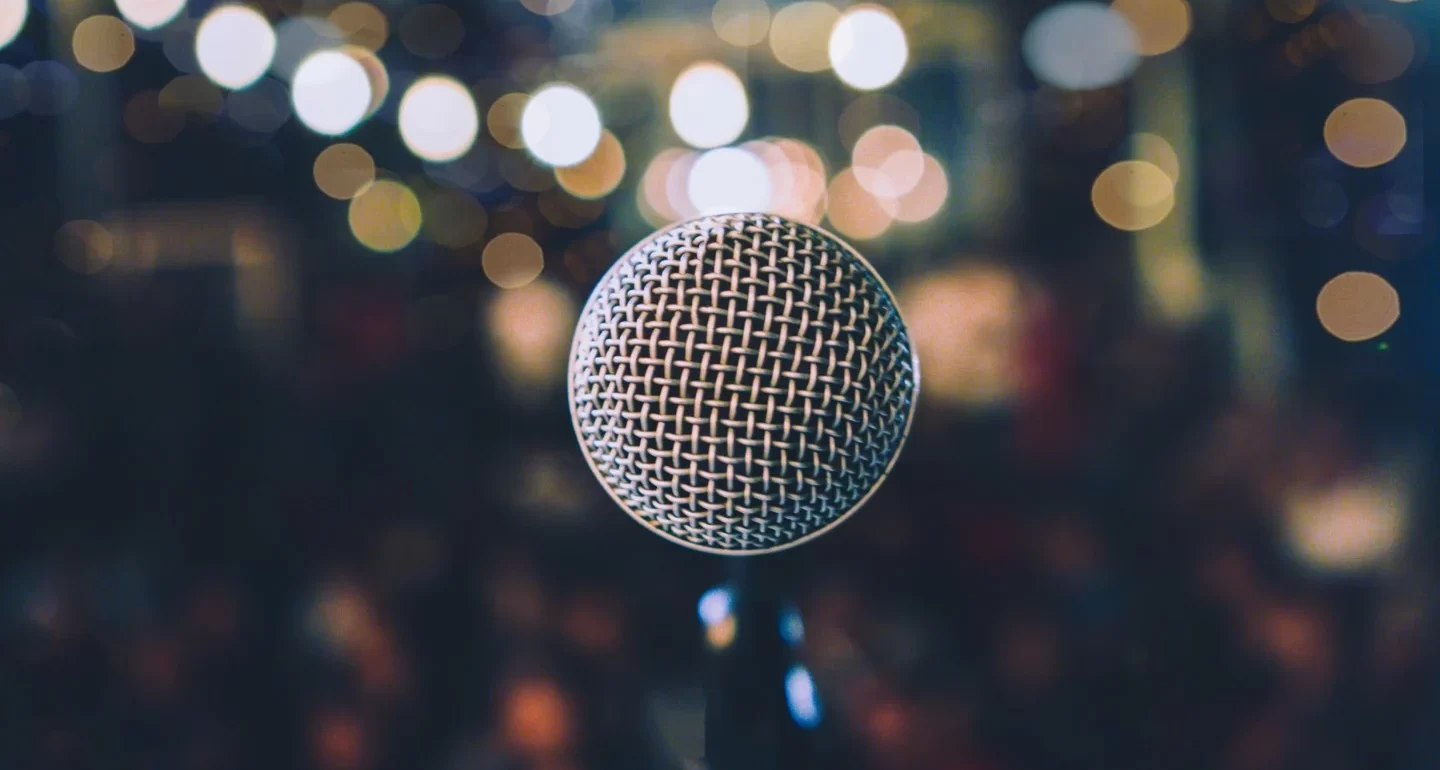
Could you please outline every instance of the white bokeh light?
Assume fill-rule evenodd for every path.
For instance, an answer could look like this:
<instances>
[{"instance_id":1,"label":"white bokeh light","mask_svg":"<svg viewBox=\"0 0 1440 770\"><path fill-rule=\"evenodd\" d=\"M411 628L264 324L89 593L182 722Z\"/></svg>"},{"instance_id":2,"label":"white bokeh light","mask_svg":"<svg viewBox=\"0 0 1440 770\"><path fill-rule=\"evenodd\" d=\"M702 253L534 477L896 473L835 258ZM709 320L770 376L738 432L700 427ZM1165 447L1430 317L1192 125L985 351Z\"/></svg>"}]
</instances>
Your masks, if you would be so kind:
<instances>
[{"instance_id":1,"label":"white bokeh light","mask_svg":"<svg viewBox=\"0 0 1440 770\"><path fill-rule=\"evenodd\" d=\"M29 5L28 0L0 0L0 49L2 49L13 41L22 30L28 17Z\"/></svg>"},{"instance_id":2,"label":"white bokeh light","mask_svg":"<svg viewBox=\"0 0 1440 770\"><path fill-rule=\"evenodd\" d=\"M292 100L296 116L310 129L322 135L337 136L347 133L356 127L364 118L369 109L372 95L370 82L366 72L359 62L344 53L337 51L322 51L306 58L297 68L292 86Z\"/></svg>"},{"instance_id":3,"label":"white bokeh light","mask_svg":"<svg viewBox=\"0 0 1440 770\"><path fill-rule=\"evenodd\" d=\"M159 28L176 18L186 5L185 0L116 0L116 7L122 18L133 26L147 30Z\"/></svg>"},{"instance_id":4,"label":"white bokeh light","mask_svg":"<svg viewBox=\"0 0 1440 770\"><path fill-rule=\"evenodd\" d=\"M1130 76L1139 62L1138 39L1132 25L1123 15L1106 5L1096 2L1070 2L1048 8L1034 18L1024 32L1021 45L1023 58L1037 79L1056 87L1069 90L1088 90L1111 86Z\"/></svg>"},{"instance_id":5,"label":"white bokeh light","mask_svg":"<svg viewBox=\"0 0 1440 770\"><path fill-rule=\"evenodd\" d=\"M856 6L846 11L836 23L831 33L828 50L831 66L842 81L858 90L873 90L889 85L899 76L908 60L908 45L905 34L898 21L889 10L876 6Z\"/></svg>"},{"instance_id":6,"label":"white bokeh light","mask_svg":"<svg viewBox=\"0 0 1440 770\"><path fill-rule=\"evenodd\" d=\"M749 105L744 85L732 70L716 62L701 62L691 66L679 75L672 88L669 101L670 118L676 132L682 140L697 148L712 148L731 143L743 132L749 117Z\"/></svg>"},{"instance_id":7,"label":"white bokeh light","mask_svg":"<svg viewBox=\"0 0 1440 770\"><path fill-rule=\"evenodd\" d=\"M464 84L445 76L426 76L409 87L402 98L399 109L399 128L404 144L417 156L430 162L444 162L454 160L468 152L476 140L479 128L479 115L473 98Z\"/></svg>"},{"instance_id":8,"label":"white bokeh light","mask_svg":"<svg viewBox=\"0 0 1440 770\"><path fill-rule=\"evenodd\" d=\"M538 90L526 102L521 119L521 135L526 147L535 158L546 164L557 167L573 166L585 160L598 145L602 134L602 126L598 109L589 96L574 86L566 84L552 84Z\"/></svg>"},{"instance_id":9,"label":"white bokeh light","mask_svg":"<svg viewBox=\"0 0 1440 770\"><path fill-rule=\"evenodd\" d=\"M742 149L728 147L711 150L702 154L689 170L687 189L691 203L699 213L704 215L744 212L766 211L771 203L772 187L768 169L763 160L752 153Z\"/></svg>"},{"instance_id":10,"label":"white bokeh light","mask_svg":"<svg viewBox=\"0 0 1440 770\"><path fill-rule=\"evenodd\" d=\"M272 62L276 49L276 35L268 20L259 12L247 6L237 5L222 5L211 11L200 24L195 40L196 57L202 71L211 81L223 87L236 90L250 86L262 77Z\"/></svg>"}]
</instances>

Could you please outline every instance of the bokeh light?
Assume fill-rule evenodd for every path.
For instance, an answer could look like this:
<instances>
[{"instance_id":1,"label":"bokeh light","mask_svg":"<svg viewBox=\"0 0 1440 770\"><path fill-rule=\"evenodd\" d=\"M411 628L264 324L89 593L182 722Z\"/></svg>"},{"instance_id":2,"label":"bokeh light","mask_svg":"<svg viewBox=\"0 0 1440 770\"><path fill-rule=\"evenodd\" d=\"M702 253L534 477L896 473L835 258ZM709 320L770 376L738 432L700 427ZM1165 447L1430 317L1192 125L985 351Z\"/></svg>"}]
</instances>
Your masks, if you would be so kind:
<instances>
[{"instance_id":1,"label":"bokeh light","mask_svg":"<svg viewBox=\"0 0 1440 770\"><path fill-rule=\"evenodd\" d=\"M72 271L87 275L98 273L109 265L114 256L114 238L107 228L98 222L87 220L73 220L62 225L55 236L55 250L62 263Z\"/></svg>"},{"instance_id":2,"label":"bokeh light","mask_svg":"<svg viewBox=\"0 0 1440 770\"><path fill-rule=\"evenodd\" d=\"M957 408L1002 403L1013 397L1019 385L1018 351L1023 329L1023 286L1013 271L996 264L967 262L909 280L897 290L897 299L924 368L921 398L938 405Z\"/></svg>"},{"instance_id":3,"label":"bokeh light","mask_svg":"<svg viewBox=\"0 0 1440 770\"><path fill-rule=\"evenodd\" d=\"M606 210L605 201L598 199L584 199L575 196L558 187L549 189L537 196L536 205L544 220L558 227L571 229L582 228L596 221Z\"/></svg>"},{"instance_id":4,"label":"bokeh light","mask_svg":"<svg viewBox=\"0 0 1440 770\"><path fill-rule=\"evenodd\" d=\"M443 162L455 159L465 154L475 142L479 129L479 117L475 103L468 89L453 78L435 75L422 78L410 86L402 98L399 109L399 126L402 139L411 152L422 159L433 162Z\"/></svg>"},{"instance_id":5,"label":"bokeh light","mask_svg":"<svg viewBox=\"0 0 1440 770\"><path fill-rule=\"evenodd\" d=\"M407 186L399 181L382 179L368 186L350 201L348 217L352 233L361 244L374 251L385 253L398 251L409 245L419 234L423 219L421 207L415 193Z\"/></svg>"},{"instance_id":6,"label":"bokeh light","mask_svg":"<svg viewBox=\"0 0 1440 770\"><path fill-rule=\"evenodd\" d=\"M511 232L500 234L487 243L482 253L482 268L486 276L497 286L504 289L516 289L527 285L539 277L544 268L543 250L533 238L523 233Z\"/></svg>"},{"instance_id":7,"label":"bokeh light","mask_svg":"<svg viewBox=\"0 0 1440 770\"><path fill-rule=\"evenodd\" d=\"M364 70L370 85L371 101L366 113L367 118L376 114L383 105L389 93L390 85L390 77L385 65L372 50L358 45L347 44L339 50L354 59Z\"/></svg>"},{"instance_id":8,"label":"bokeh light","mask_svg":"<svg viewBox=\"0 0 1440 770\"><path fill-rule=\"evenodd\" d=\"M1166 53L1180 46L1189 34L1192 27L1192 10L1186 0L1113 0L1111 7L1127 19L1135 32L1137 53L1146 56L1153 56Z\"/></svg>"},{"instance_id":9,"label":"bokeh light","mask_svg":"<svg viewBox=\"0 0 1440 770\"><path fill-rule=\"evenodd\" d=\"M1340 274L1326 283L1319 293L1316 302L1316 310L1320 323L1330 333L1343 341L1354 342L1368 340L1383 334L1398 320L1400 313L1400 302L1398 294L1391 284L1382 277L1371 272L1353 271Z\"/></svg>"},{"instance_id":10,"label":"bokeh light","mask_svg":"<svg viewBox=\"0 0 1440 770\"><path fill-rule=\"evenodd\" d=\"M721 64L707 61L691 65L678 76L671 89L669 100L669 117L678 136L692 146L703 149L716 147L733 142L743 131L749 119L749 104L744 85L733 71Z\"/></svg>"},{"instance_id":11,"label":"bokeh light","mask_svg":"<svg viewBox=\"0 0 1440 770\"><path fill-rule=\"evenodd\" d=\"M163 26L176 18L185 7L185 0L116 0L115 4L118 12L123 19L135 27L146 30L152 30Z\"/></svg>"},{"instance_id":12,"label":"bokeh light","mask_svg":"<svg viewBox=\"0 0 1440 770\"><path fill-rule=\"evenodd\" d=\"M1156 134L1147 132L1139 132L1131 136L1131 151L1137 160L1147 161L1157 166L1174 182L1178 183L1180 178L1180 166L1178 154L1168 140Z\"/></svg>"},{"instance_id":13,"label":"bokeh light","mask_svg":"<svg viewBox=\"0 0 1440 770\"><path fill-rule=\"evenodd\" d=\"M923 158L923 169L918 181L912 189L900 196L896 202L895 219L900 222L915 223L926 221L941 211L948 198L949 192L948 175L939 161L927 153Z\"/></svg>"},{"instance_id":14,"label":"bokeh light","mask_svg":"<svg viewBox=\"0 0 1440 770\"><path fill-rule=\"evenodd\" d=\"M918 183L925 168L924 154L917 139L908 131L895 125L880 125L869 129L857 141L852 152L852 169L857 181L871 194L888 198L897 198L911 191Z\"/></svg>"},{"instance_id":15,"label":"bokeh light","mask_svg":"<svg viewBox=\"0 0 1440 770\"><path fill-rule=\"evenodd\" d=\"M377 52L383 47L389 36L389 26L387 17L379 8L369 2L347 2L335 7L325 18L342 36L349 43Z\"/></svg>"},{"instance_id":16,"label":"bokeh light","mask_svg":"<svg viewBox=\"0 0 1440 770\"><path fill-rule=\"evenodd\" d=\"M554 83L539 89L525 103L521 119L521 135L529 152L542 163L557 167L571 166L582 162L594 151L602 136L602 125L598 109L588 95L575 86L563 83Z\"/></svg>"},{"instance_id":17,"label":"bokeh light","mask_svg":"<svg viewBox=\"0 0 1440 770\"><path fill-rule=\"evenodd\" d=\"M160 92L153 90L146 90L137 93L130 98L124 109L123 120L127 133L137 141L147 144L162 144L174 140L181 132L185 125L185 114L182 110L164 106L160 99Z\"/></svg>"},{"instance_id":18,"label":"bokeh light","mask_svg":"<svg viewBox=\"0 0 1440 770\"><path fill-rule=\"evenodd\" d=\"M518 190L529 192L539 192L553 188L556 183L555 175L550 169L541 167L529 155L522 153L511 152L502 154L499 163L501 176L511 186Z\"/></svg>"},{"instance_id":19,"label":"bokeh light","mask_svg":"<svg viewBox=\"0 0 1440 770\"><path fill-rule=\"evenodd\" d=\"M636 191L636 205L646 222L656 227L680 220L682 216L672 204L670 194L672 172L688 181L688 172L696 154L678 147L660 151L647 166Z\"/></svg>"},{"instance_id":20,"label":"bokeh light","mask_svg":"<svg viewBox=\"0 0 1440 770\"><path fill-rule=\"evenodd\" d=\"M0 5L0 50L11 43L22 31L28 18L29 10L29 0L4 0Z\"/></svg>"},{"instance_id":21,"label":"bokeh light","mask_svg":"<svg viewBox=\"0 0 1440 770\"><path fill-rule=\"evenodd\" d=\"M1404 74L1416 57L1415 39L1405 25L1387 16L1365 15L1345 27L1340 48L1340 70L1353 81L1363 84L1377 84L1387 82Z\"/></svg>"},{"instance_id":22,"label":"bokeh light","mask_svg":"<svg viewBox=\"0 0 1440 770\"><path fill-rule=\"evenodd\" d=\"M341 51L321 51L305 59L297 69L292 86L292 98L296 115L303 124L317 133L329 136L338 136L350 132L364 119L369 110L372 98L370 81L364 68L354 59Z\"/></svg>"},{"instance_id":23,"label":"bokeh light","mask_svg":"<svg viewBox=\"0 0 1440 770\"><path fill-rule=\"evenodd\" d=\"M465 34L465 25L459 14L448 6L436 3L417 5L404 14L397 26L397 33L404 47L412 53L423 58L437 60L447 57L459 48Z\"/></svg>"},{"instance_id":24,"label":"bokeh light","mask_svg":"<svg viewBox=\"0 0 1440 770\"><path fill-rule=\"evenodd\" d=\"M242 89L256 82L268 69L275 55L277 43L275 31L261 13L247 6L228 4L216 7L202 20L195 38L195 52L201 71L216 84L229 89Z\"/></svg>"},{"instance_id":25,"label":"bokeh light","mask_svg":"<svg viewBox=\"0 0 1440 770\"><path fill-rule=\"evenodd\" d=\"M817 690L809 671L802 665L796 665L790 669L785 679L785 689L789 711L795 722L803 728L813 728L821 722L821 713Z\"/></svg>"},{"instance_id":26,"label":"bokeh light","mask_svg":"<svg viewBox=\"0 0 1440 770\"><path fill-rule=\"evenodd\" d=\"M768 171L764 162L753 153L737 148L718 148L701 154L690 169L686 187L690 201L700 214L713 214L764 211L770 206L772 192Z\"/></svg>"},{"instance_id":27,"label":"bokeh light","mask_svg":"<svg viewBox=\"0 0 1440 770\"><path fill-rule=\"evenodd\" d=\"M859 5L847 9L833 26L828 44L829 63L839 78L849 86L862 90L874 90L893 83L903 70L908 60L908 45L904 31L892 12L882 7L871 5Z\"/></svg>"},{"instance_id":28,"label":"bokeh light","mask_svg":"<svg viewBox=\"0 0 1440 770\"><path fill-rule=\"evenodd\" d=\"M814 148L800 141L782 138L778 139L748 142L742 147L757 156L765 163L771 184L771 201L767 211L812 224L818 224L824 213L826 196L827 178L824 162Z\"/></svg>"},{"instance_id":29,"label":"bokeh light","mask_svg":"<svg viewBox=\"0 0 1440 770\"><path fill-rule=\"evenodd\" d=\"M1284 521L1288 544L1292 552L1311 567L1331 571L1351 571L1377 566L1393 553L1404 535L1406 520L1406 499L1396 485L1376 479L1349 479L1326 487L1293 491L1285 497Z\"/></svg>"},{"instance_id":30,"label":"bokeh light","mask_svg":"<svg viewBox=\"0 0 1440 770\"><path fill-rule=\"evenodd\" d=\"M251 131L263 134L274 133L291 117L290 94L282 83L274 78L266 77L247 89L230 93L225 99L225 114L238 125Z\"/></svg>"},{"instance_id":31,"label":"bokeh light","mask_svg":"<svg viewBox=\"0 0 1440 770\"><path fill-rule=\"evenodd\" d=\"M29 62L20 72L27 84L28 106L32 114L44 116L58 115L70 109L79 97L80 85L76 74L67 66L60 62L51 60L42 60Z\"/></svg>"},{"instance_id":32,"label":"bokeh light","mask_svg":"<svg viewBox=\"0 0 1440 770\"><path fill-rule=\"evenodd\" d=\"M606 130L595 150L587 159L576 165L555 170L556 180L565 191L581 199L598 199L610 194L620 183L625 173L626 163L623 147L614 134Z\"/></svg>"},{"instance_id":33,"label":"bokeh light","mask_svg":"<svg viewBox=\"0 0 1440 770\"><path fill-rule=\"evenodd\" d=\"M521 121L528 95L521 93L509 93L500 97L493 102L486 114L486 124L491 136L499 145L512 149L523 149L525 145L520 128Z\"/></svg>"},{"instance_id":34,"label":"bokeh light","mask_svg":"<svg viewBox=\"0 0 1440 770\"><path fill-rule=\"evenodd\" d=\"M117 17L105 15L96 15L83 20L76 26L72 36L72 48L77 63L89 70L101 73L111 72L120 69L131 59L135 51L135 38L129 26Z\"/></svg>"},{"instance_id":35,"label":"bokeh light","mask_svg":"<svg viewBox=\"0 0 1440 770\"><path fill-rule=\"evenodd\" d=\"M182 75L173 79L162 88L159 95L159 102L162 107L179 110L211 120L220 114L225 102L225 94L211 81L199 75Z\"/></svg>"},{"instance_id":36,"label":"bokeh light","mask_svg":"<svg viewBox=\"0 0 1440 770\"><path fill-rule=\"evenodd\" d=\"M488 222L487 214L480 202L467 192L443 185L427 191L423 197L422 204L424 221L422 231L426 238L437 244L454 249L464 248L479 242L484 235Z\"/></svg>"},{"instance_id":37,"label":"bokeh light","mask_svg":"<svg viewBox=\"0 0 1440 770\"><path fill-rule=\"evenodd\" d=\"M697 603L697 614L702 624L708 626L717 624L721 622L732 613L734 601L732 592L728 586L723 585L713 587L703 593Z\"/></svg>"},{"instance_id":38,"label":"bokeh light","mask_svg":"<svg viewBox=\"0 0 1440 770\"><path fill-rule=\"evenodd\" d=\"M342 44L342 33L327 20L312 16L294 16L284 19L275 25L276 45L275 52L269 69L272 74L286 82L293 80L302 62L311 56L322 51L332 51Z\"/></svg>"},{"instance_id":39,"label":"bokeh light","mask_svg":"<svg viewBox=\"0 0 1440 770\"><path fill-rule=\"evenodd\" d=\"M338 143L326 148L317 156L313 166L313 176L318 187L325 195L338 200L352 199L374 183L376 178L376 168L373 158L364 148L352 143Z\"/></svg>"},{"instance_id":40,"label":"bokeh light","mask_svg":"<svg viewBox=\"0 0 1440 770\"><path fill-rule=\"evenodd\" d=\"M1156 164L1141 160L1128 160L1115 163L1102 171L1093 184L1091 196L1095 211L1101 219L1115 228L1128 231L1136 231L1155 226L1168 216L1174 205L1174 181Z\"/></svg>"},{"instance_id":41,"label":"bokeh light","mask_svg":"<svg viewBox=\"0 0 1440 770\"><path fill-rule=\"evenodd\" d=\"M521 0L523 6L535 14L543 16L554 16L563 13L574 6L575 0Z\"/></svg>"},{"instance_id":42,"label":"bokeh light","mask_svg":"<svg viewBox=\"0 0 1440 770\"><path fill-rule=\"evenodd\" d=\"M876 238L884 234L894 221L896 207L894 201L880 198L869 192L859 181L853 169L847 168L838 173L831 182L828 190L827 217L832 227L841 234L855 240L867 240Z\"/></svg>"},{"instance_id":43,"label":"bokeh light","mask_svg":"<svg viewBox=\"0 0 1440 770\"><path fill-rule=\"evenodd\" d=\"M1349 100L1336 107L1326 119L1323 132L1326 145L1332 154L1343 163L1359 168L1369 168L1382 165L1394 159L1404 147L1407 139L1407 127L1403 116L1389 103L1376 98L1362 97Z\"/></svg>"},{"instance_id":44,"label":"bokeh light","mask_svg":"<svg viewBox=\"0 0 1440 770\"><path fill-rule=\"evenodd\" d=\"M768 32L771 20L770 8L763 0L718 0L712 10L712 23L718 37L728 44L739 47L755 46L764 41Z\"/></svg>"},{"instance_id":45,"label":"bokeh light","mask_svg":"<svg viewBox=\"0 0 1440 770\"><path fill-rule=\"evenodd\" d=\"M1134 30L1125 16L1098 2L1067 2L1045 9L1033 19L1024 32L1021 44L1024 60L1037 79L1061 89L1088 90L1111 86L1129 77L1138 64L1138 40Z\"/></svg>"},{"instance_id":46,"label":"bokeh light","mask_svg":"<svg viewBox=\"0 0 1440 770\"><path fill-rule=\"evenodd\" d=\"M803 0L786 6L775 13L770 27L770 47L777 61L788 68L801 72L822 72L830 66L829 48L831 32L840 17L840 11L830 4L811 0Z\"/></svg>"}]
</instances>

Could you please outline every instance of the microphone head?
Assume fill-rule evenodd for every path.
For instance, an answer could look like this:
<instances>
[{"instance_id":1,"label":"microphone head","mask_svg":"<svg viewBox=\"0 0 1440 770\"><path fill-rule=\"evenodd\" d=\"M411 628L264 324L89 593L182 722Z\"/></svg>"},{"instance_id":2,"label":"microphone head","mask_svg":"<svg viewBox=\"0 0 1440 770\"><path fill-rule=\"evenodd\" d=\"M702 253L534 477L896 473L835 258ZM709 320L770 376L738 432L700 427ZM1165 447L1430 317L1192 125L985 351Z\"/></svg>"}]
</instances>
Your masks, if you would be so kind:
<instances>
[{"instance_id":1,"label":"microphone head","mask_svg":"<svg viewBox=\"0 0 1440 770\"><path fill-rule=\"evenodd\" d=\"M741 214L703 217L663 229L625 253L599 282L581 314L569 361L569 402L578 440L593 471L620 508L659 535L696 550L733 555L756 554L794 546L833 528L862 505L887 476L908 434L918 395L919 371L910 338L887 285L858 253L830 233L780 216Z\"/></svg>"}]
</instances>

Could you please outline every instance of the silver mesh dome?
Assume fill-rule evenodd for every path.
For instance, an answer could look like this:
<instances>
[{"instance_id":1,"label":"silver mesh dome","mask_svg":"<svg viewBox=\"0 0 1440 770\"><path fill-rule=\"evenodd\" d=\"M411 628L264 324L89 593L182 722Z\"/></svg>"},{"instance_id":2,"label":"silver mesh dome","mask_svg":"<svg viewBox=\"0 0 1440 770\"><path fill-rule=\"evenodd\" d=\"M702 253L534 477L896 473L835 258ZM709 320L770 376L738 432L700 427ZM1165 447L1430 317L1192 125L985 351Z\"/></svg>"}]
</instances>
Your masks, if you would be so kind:
<instances>
[{"instance_id":1,"label":"silver mesh dome","mask_svg":"<svg viewBox=\"0 0 1440 770\"><path fill-rule=\"evenodd\" d=\"M580 444L596 476L624 510L658 534L697 550L748 555L792 546L834 526L861 505L885 478L908 434L920 378L909 337L890 292L869 264L843 242L823 231L779 216L747 214L700 218L665 229L628 251L602 278L583 310L573 343L569 372L569 403Z\"/></svg>"}]
</instances>

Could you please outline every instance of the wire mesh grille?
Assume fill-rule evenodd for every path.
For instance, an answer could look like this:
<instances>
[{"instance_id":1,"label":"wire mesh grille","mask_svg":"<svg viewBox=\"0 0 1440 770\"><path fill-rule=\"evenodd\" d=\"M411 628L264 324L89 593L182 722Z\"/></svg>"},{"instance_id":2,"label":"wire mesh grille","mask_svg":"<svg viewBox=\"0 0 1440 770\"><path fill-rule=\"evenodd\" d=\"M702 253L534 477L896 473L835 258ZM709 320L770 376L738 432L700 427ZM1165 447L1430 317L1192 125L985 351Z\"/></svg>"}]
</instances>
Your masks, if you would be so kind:
<instances>
[{"instance_id":1,"label":"wire mesh grille","mask_svg":"<svg viewBox=\"0 0 1440 770\"><path fill-rule=\"evenodd\" d=\"M889 291L864 261L823 231L773 215L732 215L701 218L672 227L631 250L602 278L581 315L570 364L570 405L580 443L602 484L627 512L659 533L695 549L735 553L771 550L791 545L838 522L860 505L885 477L907 434L919 380L909 339Z\"/></svg>"}]
</instances>

